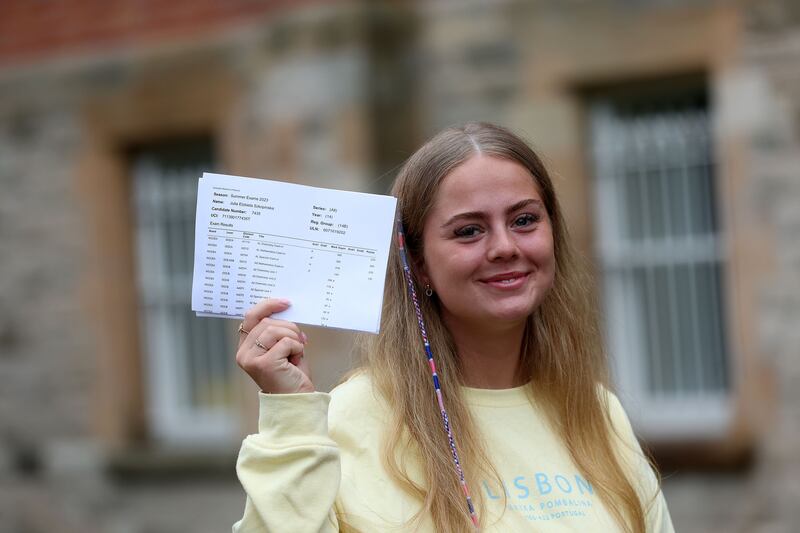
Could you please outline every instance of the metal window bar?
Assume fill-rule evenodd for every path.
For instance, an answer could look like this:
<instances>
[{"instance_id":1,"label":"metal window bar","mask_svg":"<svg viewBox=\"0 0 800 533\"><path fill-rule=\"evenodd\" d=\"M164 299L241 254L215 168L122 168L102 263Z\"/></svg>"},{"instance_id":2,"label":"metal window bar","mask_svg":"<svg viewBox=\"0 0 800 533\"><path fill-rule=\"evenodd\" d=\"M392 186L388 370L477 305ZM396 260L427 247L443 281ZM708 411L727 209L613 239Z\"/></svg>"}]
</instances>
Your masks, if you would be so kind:
<instances>
[{"instance_id":1,"label":"metal window bar","mask_svg":"<svg viewBox=\"0 0 800 533\"><path fill-rule=\"evenodd\" d=\"M133 162L133 190L141 325L146 367L146 388L152 437L165 446L204 446L223 443L235 438L238 430L234 411L232 345L228 324L223 319L197 318L190 309L197 181L203 170L211 168L209 152L180 149L171 154L168 146L138 153Z\"/></svg>"},{"instance_id":2,"label":"metal window bar","mask_svg":"<svg viewBox=\"0 0 800 533\"><path fill-rule=\"evenodd\" d=\"M653 436L667 437L721 431L729 419L729 369L725 340L721 284L725 253L714 207L713 161L707 109L698 106L677 103L632 110L608 100L595 104L592 114L592 153L596 176L596 204L599 256L603 273L607 334L617 386L640 407L631 414L642 431Z\"/></svg>"}]
</instances>

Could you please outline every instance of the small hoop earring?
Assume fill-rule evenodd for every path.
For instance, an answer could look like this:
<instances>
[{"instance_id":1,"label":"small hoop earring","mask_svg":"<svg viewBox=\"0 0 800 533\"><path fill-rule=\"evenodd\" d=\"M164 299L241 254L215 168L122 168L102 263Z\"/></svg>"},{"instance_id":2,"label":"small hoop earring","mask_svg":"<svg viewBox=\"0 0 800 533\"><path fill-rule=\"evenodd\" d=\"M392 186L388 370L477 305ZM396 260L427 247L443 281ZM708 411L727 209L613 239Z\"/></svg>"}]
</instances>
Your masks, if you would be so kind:
<instances>
[{"instance_id":1,"label":"small hoop earring","mask_svg":"<svg viewBox=\"0 0 800 533\"><path fill-rule=\"evenodd\" d=\"M426 296L430 298L433 294L434 291L433 290L430 285L431 284L426 283L424 291Z\"/></svg>"}]
</instances>

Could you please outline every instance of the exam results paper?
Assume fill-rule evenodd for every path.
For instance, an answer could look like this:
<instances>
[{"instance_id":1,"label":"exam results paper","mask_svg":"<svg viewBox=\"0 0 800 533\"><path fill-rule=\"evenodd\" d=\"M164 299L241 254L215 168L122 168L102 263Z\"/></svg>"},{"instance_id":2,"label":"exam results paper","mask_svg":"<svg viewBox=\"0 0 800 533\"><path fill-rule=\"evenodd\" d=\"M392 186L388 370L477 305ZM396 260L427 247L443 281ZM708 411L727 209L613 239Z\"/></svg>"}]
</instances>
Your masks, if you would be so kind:
<instances>
[{"instance_id":1,"label":"exam results paper","mask_svg":"<svg viewBox=\"0 0 800 533\"><path fill-rule=\"evenodd\" d=\"M286 298L293 304L285 311L275 314L276 318L307 324L377 333L379 329L388 252L393 232L396 199L390 196L334 190L282 182L208 173L199 180L196 219L192 309L200 316L242 318L248 308L267 297Z\"/></svg>"}]
</instances>

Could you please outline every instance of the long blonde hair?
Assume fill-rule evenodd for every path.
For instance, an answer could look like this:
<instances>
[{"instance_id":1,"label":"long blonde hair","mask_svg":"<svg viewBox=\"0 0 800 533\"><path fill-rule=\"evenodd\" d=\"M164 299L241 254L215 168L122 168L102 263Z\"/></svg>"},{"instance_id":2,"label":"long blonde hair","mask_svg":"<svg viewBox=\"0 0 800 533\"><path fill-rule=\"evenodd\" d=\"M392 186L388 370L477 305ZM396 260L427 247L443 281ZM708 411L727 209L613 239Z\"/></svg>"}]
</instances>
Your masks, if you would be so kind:
<instances>
[{"instance_id":1,"label":"long blonde hair","mask_svg":"<svg viewBox=\"0 0 800 533\"><path fill-rule=\"evenodd\" d=\"M422 231L441 181L455 168L478 153L513 160L527 169L538 187L552 225L556 271L553 287L535 312L528 319L521 352L521 369L530 379L530 393L543 410L582 474L590 481L622 529L636 533L644 532L644 508L612 445L612 427L604 395L598 394L599 386L608 384L605 356L587 280L570 245L567 231L548 172L538 156L526 143L504 128L484 123L471 123L442 131L411 156L400 171L392 189L406 233L406 246L411 258L422 258ZM385 437L385 466L395 482L423 503L412 523L429 514L438 533L464 532L472 527L453 464L439 409L432 397L430 371L425 358L416 319L405 284L399 255L394 244L388 267L380 334L364 340L365 367L392 409L394 418ZM442 386L444 400L468 481L473 488L482 475L498 478L459 389L464 382L459 359L435 298L421 298L421 305ZM422 481L414 480L408 466L414 460L421 468ZM415 280L419 280L418 265L411 264ZM476 498L480 517L483 507L482 498Z\"/></svg>"}]
</instances>

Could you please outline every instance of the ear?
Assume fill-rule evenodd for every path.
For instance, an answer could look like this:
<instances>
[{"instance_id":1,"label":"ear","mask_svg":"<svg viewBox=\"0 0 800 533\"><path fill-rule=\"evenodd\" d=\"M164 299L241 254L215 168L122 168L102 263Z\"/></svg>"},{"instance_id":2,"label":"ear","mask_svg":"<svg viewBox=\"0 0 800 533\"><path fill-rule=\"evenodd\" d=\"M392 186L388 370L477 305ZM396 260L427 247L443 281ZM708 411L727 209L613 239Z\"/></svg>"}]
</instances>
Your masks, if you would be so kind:
<instances>
[{"instance_id":1,"label":"ear","mask_svg":"<svg viewBox=\"0 0 800 533\"><path fill-rule=\"evenodd\" d=\"M430 279L428 275L424 259L414 260L414 269L417 275L419 282L424 286L430 284Z\"/></svg>"}]
</instances>

